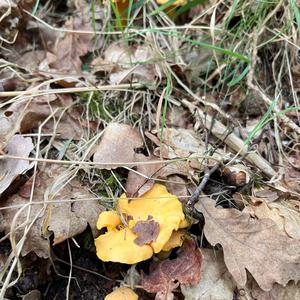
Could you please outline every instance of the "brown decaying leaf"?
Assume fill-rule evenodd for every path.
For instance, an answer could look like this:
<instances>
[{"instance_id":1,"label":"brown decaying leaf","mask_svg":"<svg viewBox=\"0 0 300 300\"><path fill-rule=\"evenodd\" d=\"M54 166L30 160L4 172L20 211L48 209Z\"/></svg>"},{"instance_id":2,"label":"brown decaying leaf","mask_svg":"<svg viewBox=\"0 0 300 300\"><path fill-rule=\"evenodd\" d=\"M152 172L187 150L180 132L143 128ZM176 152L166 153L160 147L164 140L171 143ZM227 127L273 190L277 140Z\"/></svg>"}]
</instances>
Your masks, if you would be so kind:
<instances>
[{"instance_id":1,"label":"brown decaying leaf","mask_svg":"<svg viewBox=\"0 0 300 300\"><path fill-rule=\"evenodd\" d=\"M197 210L203 213L205 220L204 233L210 244L214 245L221 244L223 248L225 264L236 282L241 286L245 286L247 280L246 269L250 272L259 285L263 290L268 291L272 289L274 283L278 283L284 286L291 280L300 280L300 241L292 239L283 235L273 221L268 219L258 220L251 218L250 214L241 212L235 209L231 209L215 208L215 202L209 198L202 198L195 206Z\"/></svg>"},{"instance_id":2,"label":"brown decaying leaf","mask_svg":"<svg viewBox=\"0 0 300 300\"><path fill-rule=\"evenodd\" d=\"M133 167L136 160L137 162L135 149L143 147L144 143L142 137L137 129L130 126L126 124L110 123L106 128L100 142L96 148L93 160L98 163L102 163L109 164L104 166L105 169L113 169L119 167L114 165L115 163L124 164L131 163Z\"/></svg>"},{"instance_id":3,"label":"brown decaying leaf","mask_svg":"<svg viewBox=\"0 0 300 300\"><path fill-rule=\"evenodd\" d=\"M154 184L155 180L153 179L166 179L170 176L175 174L180 175L187 177L190 175L190 169L188 163L184 161L177 161L172 163L164 164L163 162L148 164L138 164L136 168L136 172L132 171L129 172L125 188L129 197L136 196L134 195L140 196L150 190ZM157 157L151 156L148 157L142 154L136 154L136 162L147 162L160 160Z\"/></svg>"},{"instance_id":4,"label":"brown decaying leaf","mask_svg":"<svg viewBox=\"0 0 300 300\"><path fill-rule=\"evenodd\" d=\"M266 292L262 290L254 283L254 284L251 288L251 294L255 300L296 300L300 299L300 283L296 284L293 282L289 282L285 287L281 286L282 285L276 284L274 285L271 291Z\"/></svg>"},{"instance_id":5,"label":"brown decaying leaf","mask_svg":"<svg viewBox=\"0 0 300 300\"><path fill-rule=\"evenodd\" d=\"M39 187L35 186L29 222L35 221L28 233L22 252L23 256L33 251L40 257L46 258L50 255L49 241L45 238L53 232L54 234L54 245L83 232L89 224L94 234L96 231L96 224L98 216L102 209L97 200L77 201L75 199L83 199L94 198L92 194L82 187L78 180L74 179L64 186L60 185L58 190L54 193L50 188L62 178L58 177L66 171L65 168L51 167L45 171L37 174ZM23 227L27 217L28 210L24 206L28 203L28 199L16 194L0 203L0 207L7 207L2 212L5 232L8 233L11 229L12 221L19 211L19 214L16 220L16 226L22 226L16 232L16 237L18 241L23 235ZM55 200L52 198L59 199L59 202L45 205L41 204L45 200ZM28 192L24 192L23 196L28 196ZM73 198L75 201L68 201Z\"/></svg>"},{"instance_id":6,"label":"brown decaying leaf","mask_svg":"<svg viewBox=\"0 0 300 300\"><path fill-rule=\"evenodd\" d=\"M145 221L138 221L131 230L137 235L137 237L134 241L137 245L141 246L146 244L150 244L151 242L155 241L159 233L160 229L159 223L155 221L154 221L152 216L148 216L148 219Z\"/></svg>"},{"instance_id":7,"label":"brown decaying leaf","mask_svg":"<svg viewBox=\"0 0 300 300\"><path fill-rule=\"evenodd\" d=\"M166 299L179 284L187 284L194 285L199 283L202 263L202 255L200 249L198 248L193 240L186 240L181 252L176 259L170 260L169 259L159 262L155 262L150 265L149 275L144 275L142 279L142 283L143 287L147 292L154 293L158 293L156 299Z\"/></svg>"},{"instance_id":8,"label":"brown decaying leaf","mask_svg":"<svg viewBox=\"0 0 300 300\"><path fill-rule=\"evenodd\" d=\"M76 74L81 73L82 60L79 58L85 55L90 51L93 51L95 48L95 42L93 41L94 35L91 33L83 33L85 34L79 33L66 32L64 36L58 38L51 52L47 52L47 58L49 66L60 71L60 73L65 73L69 75L71 73ZM81 16L72 17L64 23L64 28L65 28L71 31L93 31L92 22L92 17L87 14L86 16L81 15Z\"/></svg>"},{"instance_id":9,"label":"brown decaying leaf","mask_svg":"<svg viewBox=\"0 0 300 300\"><path fill-rule=\"evenodd\" d=\"M7 134L11 131L25 133L33 130L37 130L40 124L51 115L53 116L42 126L42 133L49 133L54 134L54 128L58 138L63 139L79 139L84 135L83 127L80 121L80 115L75 108L71 107L73 101L71 96L65 94L59 95L52 94L48 95L35 97L28 103L21 102L16 102L7 108L3 117L0 117L0 124L4 121L7 127L6 134ZM70 107L69 110L65 108Z\"/></svg>"},{"instance_id":10,"label":"brown decaying leaf","mask_svg":"<svg viewBox=\"0 0 300 300\"><path fill-rule=\"evenodd\" d=\"M200 282L196 285L192 286L188 285L181 285L181 289L185 300L224 300L233 299L234 290L236 285L233 280L224 263L222 251L218 251L211 249L201 249L203 257L203 262L201 270L201 278Z\"/></svg>"},{"instance_id":11,"label":"brown decaying leaf","mask_svg":"<svg viewBox=\"0 0 300 300\"><path fill-rule=\"evenodd\" d=\"M271 202L267 201L268 199L259 198L258 202L256 198L254 205L251 205L246 208L251 214L251 212L259 219L263 219L267 218L273 220L281 231L288 236L295 239L300 239L300 212L295 210L295 208L291 207L289 201Z\"/></svg>"},{"instance_id":12,"label":"brown decaying leaf","mask_svg":"<svg viewBox=\"0 0 300 300\"><path fill-rule=\"evenodd\" d=\"M157 146L159 147L154 150L154 155L158 157L162 157L168 159L188 157L190 161L189 160L190 169L194 168L197 169L203 169L203 156L205 155L206 151L205 145L203 141L197 137L196 133L192 129L178 128L167 128L162 131L162 138L160 138L160 132L156 132L156 135L152 133L146 132L145 135ZM221 149L219 149L213 153L212 158L214 159L208 160L208 165L214 165L216 160L221 160L225 154Z\"/></svg>"},{"instance_id":13,"label":"brown decaying leaf","mask_svg":"<svg viewBox=\"0 0 300 300\"><path fill-rule=\"evenodd\" d=\"M0 160L0 194L7 189L13 180L19 175L23 173L29 169L30 165L29 161L23 160L11 159L7 159L9 158ZM9 155L17 156L22 157L28 157L30 153L34 147L32 141L30 137L25 138L19 135L15 135L9 140L6 147L7 153Z\"/></svg>"},{"instance_id":14,"label":"brown decaying leaf","mask_svg":"<svg viewBox=\"0 0 300 300\"><path fill-rule=\"evenodd\" d=\"M134 80L138 80L142 82L153 84L155 81L156 77L160 77L160 71L157 64L153 64L153 55L151 52L151 48L142 46L139 46L135 48L126 48L125 46L118 44L112 44L105 50L104 54L104 58L99 57L93 60L92 64L95 72L100 71L104 71L109 72L110 78L110 82L113 84L118 84L122 82L126 82Z\"/></svg>"}]
</instances>

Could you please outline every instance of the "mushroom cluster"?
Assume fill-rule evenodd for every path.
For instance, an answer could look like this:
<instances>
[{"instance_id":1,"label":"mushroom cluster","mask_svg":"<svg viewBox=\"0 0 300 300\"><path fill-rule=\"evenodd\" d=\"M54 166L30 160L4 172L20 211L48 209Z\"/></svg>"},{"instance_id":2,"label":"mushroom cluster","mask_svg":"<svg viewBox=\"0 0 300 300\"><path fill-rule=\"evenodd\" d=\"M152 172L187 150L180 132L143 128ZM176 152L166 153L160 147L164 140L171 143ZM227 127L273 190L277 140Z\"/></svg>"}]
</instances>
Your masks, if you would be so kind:
<instances>
[{"instance_id":1,"label":"mushroom cluster","mask_svg":"<svg viewBox=\"0 0 300 300\"><path fill-rule=\"evenodd\" d=\"M166 187L160 184L155 184L149 191L140 197L130 201L125 194L120 197L115 211L108 211L100 213L97 225L98 230L106 228L106 232L95 239L97 255L102 261L118 262L128 264L134 264L151 258L154 253L158 253L162 251L168 251L183 244L184 233L181 229L187 227L188 223L183 212L183 208L181 203L178 198L167 191Z\"/></svg>"}]
</instances>

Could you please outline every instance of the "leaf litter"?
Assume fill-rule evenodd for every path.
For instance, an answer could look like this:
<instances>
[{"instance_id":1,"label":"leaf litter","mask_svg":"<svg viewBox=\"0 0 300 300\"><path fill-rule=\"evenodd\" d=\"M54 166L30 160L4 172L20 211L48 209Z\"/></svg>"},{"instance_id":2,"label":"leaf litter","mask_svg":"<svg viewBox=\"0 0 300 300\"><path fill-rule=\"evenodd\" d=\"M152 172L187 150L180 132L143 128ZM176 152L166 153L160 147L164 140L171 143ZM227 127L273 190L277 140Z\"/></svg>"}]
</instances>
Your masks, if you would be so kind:
<instances>
[{"instance_id":1,"label":"leaf litter","mask_svg":"<svg viewBox=\"0 0 300 300\"><path fill-rule=\"evenodd\" d=\"M126 291L136 299L242 299L298 299L300 218L299 205L299 62L296 46L299 42L296 35L297 11L294 2L277 4L236 2L234 17L223 2L195 1L168 9L149 1L117 4L80 1L0 1L1 56L0 75L0 297L29 299L43 295L46 299L106 299L116 291ZM98 255L102 261L112 260L129 264L147 260L136 265L134 280L128 279L132 267L111 262L99 263L94 242L105 236L106 256ZM34 280L33 264L52 264L45 281ZM159 186L167 191L155 196L156 205L149 210L151 199L139 206L136 201L145 197ZM161 199L172 194L181 210L169 214L171 210ZM288 43L282 47L282 40L266 28L274 28L285 36ZM117 204L124 192L123 205ZM117 13L126 12L126 17Z\"/></svg>"}]
</instances>

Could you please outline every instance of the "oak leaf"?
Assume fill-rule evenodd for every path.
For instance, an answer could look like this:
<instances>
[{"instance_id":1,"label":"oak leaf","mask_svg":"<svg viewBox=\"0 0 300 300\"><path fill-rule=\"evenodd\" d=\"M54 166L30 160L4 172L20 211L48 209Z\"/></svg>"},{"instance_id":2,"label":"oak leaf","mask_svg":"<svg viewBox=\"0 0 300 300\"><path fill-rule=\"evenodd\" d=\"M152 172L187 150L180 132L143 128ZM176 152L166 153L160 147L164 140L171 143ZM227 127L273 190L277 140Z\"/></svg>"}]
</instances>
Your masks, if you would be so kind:
<instances>
[{"instance_id":1,"label":"oak leaf","mask_svg":"<svg viewBox=\"0 0 300 300\"><path fill-rule=\"evenodd\" d=\"M27 192L28 186L25 187L25 191L16 194L0 203L3 219L5 233L15 230L17 243L21 239L24 234L24 225L33 223L27 235L21 254L24 256L30 252L34 252L40 257L47 258L50 254L49 242L46 238L53 233L54 235L54 245L83 232L89 224L94 234L96 231L96 224L99 213L102 209L97 200L91 199L95 197L82 186L77 179L63 178L64 174L68 174L64 168L53 166L36 175L37 179L33 194L33 201L30 209L29 220L27 217L29 212L28 199L29 193ZM15 218L14 226L20 226L17 230L11 226ZM47 199L47 204L43 202Z\"/></svg>"},{"instance_id":2,"label":"oak leaf","mask_svg":"<svg viewBox=\"0 0 300 300\"><path fill-rule=\"evenodd\" d=\"M201 198L194 208L203 213L205 220L204 233L210 244L215 245L219 244L223 247L225 264L236 282L241 286L245 286L247 280L246 269L250 272L262 290L268 291L272 289L274 283L278 283L284 286L291 280L300 280L300 241L284 236L273 221L269 219L263 219L259 220L251 218L250 214L241 212L235 209L216 208L214 201L209 198Z\"/></svg>"}]
</instances>

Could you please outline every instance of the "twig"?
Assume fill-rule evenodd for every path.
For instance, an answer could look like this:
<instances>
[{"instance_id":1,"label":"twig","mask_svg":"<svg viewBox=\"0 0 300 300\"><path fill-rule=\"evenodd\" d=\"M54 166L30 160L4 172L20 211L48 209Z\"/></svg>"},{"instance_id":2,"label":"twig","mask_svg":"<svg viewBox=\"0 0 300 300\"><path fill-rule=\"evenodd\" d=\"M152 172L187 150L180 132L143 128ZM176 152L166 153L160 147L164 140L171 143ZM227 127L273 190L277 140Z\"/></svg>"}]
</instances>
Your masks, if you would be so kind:
<instances>
[{"instance_id":1,"label":"twig","mask_svg":"<svg viewBox=\"0 0 300 300\"><path fill-rule=\"evenodd\" d=\"M197 188L190 198L190 199L187 204L187 208L190 210L192 210L196 202L197 202L202 191L206 185L212 174L218 169L221 164L222 163L218 162L207 172L205 174L201 182Z\"/></svg>"},{"instance_id":2,"label":"twig","mask_svg":"<svg viewBox=\"0 0 300 300\"><path fill-rule=\"evenodd\" d=\"M233 132L227 135L226 139L224 139L228 131L226 127L222 123L208 115L203 112L200 108L195 105L184 99L182 102L191 112L197 111L196 117L202 118L202 119L206 118L205 124L206 128L211 128L211 133L219 139L224 141L224 143L241 155L246 155L245 159L257 167L267 176L271 178L276 175L275 171L265 159L258 154L253 152L248 153L248 148L246 144L237 136ZM210 125L213 123L213 126Z\"/></svg>"},{"instance_id":3,"label":"twig","mask_svg":"<svg viewBox=\"0 0 300 300\"><path fill-rule=\"evenodd\" d=\"M134 88L138 89L144 87L145 85L138 83L132 83L134 84L130 84L108 85L99 86L85 87L80 87L66 88L58 89L40 90L36 90L16 91L12 91L0 92L0 97L11 97L24 95L25 96L39 96L47 94L47 95L52 94L73 93L83 92L96 91L97 91L120 90Z\"/></svg>"}]
</instances>

